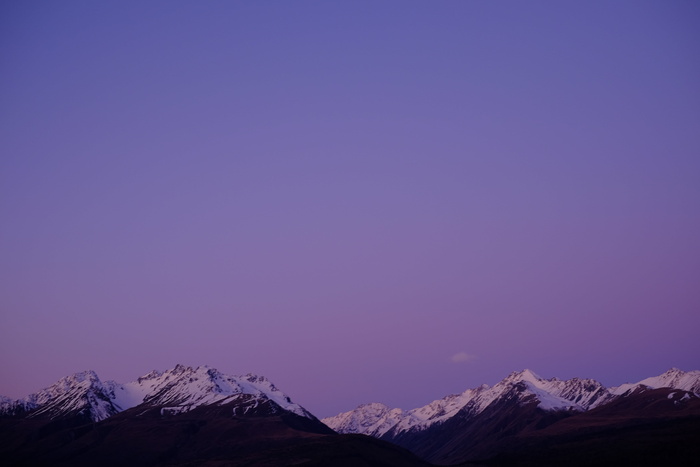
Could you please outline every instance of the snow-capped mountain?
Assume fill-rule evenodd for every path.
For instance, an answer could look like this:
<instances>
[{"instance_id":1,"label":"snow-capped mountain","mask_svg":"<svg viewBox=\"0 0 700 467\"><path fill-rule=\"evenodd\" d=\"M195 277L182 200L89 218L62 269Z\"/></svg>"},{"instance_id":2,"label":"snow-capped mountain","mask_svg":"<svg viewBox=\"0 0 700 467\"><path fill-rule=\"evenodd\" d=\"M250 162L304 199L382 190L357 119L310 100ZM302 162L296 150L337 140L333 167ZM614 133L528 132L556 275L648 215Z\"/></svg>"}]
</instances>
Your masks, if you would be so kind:
<instances>
[{"instance_id":1,"label":"snow-capped mountain","mask_svg":"<svg viewBox=\"0 0 700 467\"><path fill-rule=\"evenodd\" d=\"M324 423L339 433L360 433L365 434L379 438L395 426L410 417L406 412L399 408L391 409L386 405L379 403L371 403L363 405L352 411L340 414L330 419L323 419Z\"/></svg>"},{"instance_id":2,"label":"snow-capped mountain","mask_svg":"<svg viewBox=\"0 0 700 467\"><path fill-rule=\"evenodd\" d=\"M460 411L464 410L473 415L477 415L509 390L515 387L519 388L522 400L533 399L537 401L539 407L545 410L584 410L597 400L609 397L607 390L599 383L593 380L574 379L566 381L562 381L555 378L548 380L543 379L528 369L513 373L492 387L485 385L436 400L425 406L406 411L399 409L392 409L382 404L370 404L362 405L354 410L321 420L334 430L344 433L361 433L377 437L381 437L389 433L392 437L411 430L421 430L451 418Z\"/></svg>"},{"instance_id":3,"label":"snow-capped mountain","mask_svg":"<svg viewBox=\"0 0 700 467\"><path fill-rule=\"evenodd\" d=\"M120 411L142 404L153 406L170 407L174 409L187 410L201 405L222 404L242 399L245 396L254 396L254 399L268 400L273 402L282 409L306 417L314 417L301 406L292 402L290 398L279 390L266 377L250 374L239 376L228 376L215 369L205 366L194 368L178 365L174 368L162 373L153 371L133 382L121 385L110 382L111 391L110 395L113 402Z\"/></svg>"},{"instance_id":4,"label":"snow-capped mountain","mask_svg":"<svg viewBox=\"0 0 700 467\"><path fill-rule=\"evenodd\" d=\"M14 465L135 465L203 465L208 459L227 465L267 465L288 465L316 459L315 466L355 462L359 465L425 465L420 459L442 465L493 460L498 465L571 465L572 460L580 460L580 465L689 465L700 456L697 440L700 435L700 371L684 372L675 368L658 376L609 388L592 379L545 379L528 370L512 373L493 386L482 385L411 410L394 409L378 403L366 404L354 410L320 421L262 377L253 375L229 376L206 366L194 368L180 365L163 372L154 371L126 384L100 380L92 370L65 377L50 387L17 401L0 396L0 458ZM361 433L372 437L350 436L341 433Z\"/></svg>"},{"instance_id":5,"label":"snow-capped mountain","mask_svg":"<svg viewBox=\"0 0 700 467\"><path fill-rule=\"evenodd\" d=\"M164 372L154 371L132 382L121 384L111 381L101 381L93 371L87 371L64 378L47 388L20 400L0 397L0 465L78 467L106 466L155 467L194 465L224 465L229 466L258 465L275 466L302 465L392 465L410 467L424 467L426 463L414 455L390 443L369 437L342 435L333 431L278 389L266 378L254 375L230 376L208 367L193 368L180 365Z\"/></svg>"},{"instance_id":6,"label":"snow-capped mountain","mask_svg":"<svg viewBox=\"0 0 700 467\"><path fill-rule=\"evenodd\" d=\"M357 433L370 435L406 448L426 460L443 465L488 459L503 455L512 455L516 465L521 452L528 452L538 460L531 465L540 465L543 459L538 456L552 445L561 442L578 455L589 448L591 432L604 439L612 432L630 433L624 442L637 449L639 432L654 439L671 425L684 457L691 448L687 439L691 439L700 416L700 396L697 392L700 382L700 371L689 372L673 369L662 375L608 389L596 380L575 378L569 380L545 379L529 370L513 373L493 386L484 385L436 400L425 406L410 410L394 409L378 403L361 405L357 409L321 420L339 433ZM611 458L618 455L601 444L596 448ZM669 420L679 420L677 425L670 424ZM592 454L592 466L597 454ZM633 426L634 431L624 431Z\"/></svg>"},{"instance_id":7,"label":"snow-capped mountain","mask_svg":"<svg viewBox=\"0 0 700 467\"><path fill-rule=\"evenodd\" d=\"M306 418L316 418L302 407L295 403L264 377L251 374L240 376L229 376L205 365L195 368L178 365L173 369L162 372L154 371L132 382L121 384L111 381L102 382L94 371L86 371L63 378L53 385L21 400L0 399L0 414L15 415L25 415L29 418L56 418L76 415L86 417L95 422L103 420L123 411L137 406L160 407L162 413L171 414L185 412L202 405L220 405L237 402L233 415L242 415L266 402L269 411L287 411Z\"/></svg>"},{"instance_id":8,"label":"snow-capped mountain","mask_svg":"<svg viewBox=\"0 0 700 467\"><path fill-rule=\"evenodd\" d=\"M115 414L119 411L113 404L110 398L110 386L103 384L94 371L84 371L61 379L53 385L23 399L17 400L6 399L0 406L0 414L25 415L29 418L35 418L39 417L52 418L77 415L87 416L94 421L102 420Z\"/></svg>"},{"instance_id":9,"label":"snow-capped mountain","mask_svg":"<svg viewBox=\"0 0 700 467\"><path fill-rule=\"evenodd\" d=\"M547 411L571 411L582 412L607 403L623 394L640 387L659 388L666 387L700 394L700 371L684 372L674 368L659 376L648 378L637 383L607 388L596 380L575 378L568 380L560 380L556 378L544 379L528 369L513 373L492 387L485 385L436 400L425 406L406 411L398 408L392 409L382 404L376 403L362 405L354 410L323 419L324 424L341 433L359 433L387 439L395 438L405 432L422 430L450 419L460 412L474 416L480 414L488 407L506 396L517 397L521 404L536 403L538 408Z\"/></svg>"}]
</instances>

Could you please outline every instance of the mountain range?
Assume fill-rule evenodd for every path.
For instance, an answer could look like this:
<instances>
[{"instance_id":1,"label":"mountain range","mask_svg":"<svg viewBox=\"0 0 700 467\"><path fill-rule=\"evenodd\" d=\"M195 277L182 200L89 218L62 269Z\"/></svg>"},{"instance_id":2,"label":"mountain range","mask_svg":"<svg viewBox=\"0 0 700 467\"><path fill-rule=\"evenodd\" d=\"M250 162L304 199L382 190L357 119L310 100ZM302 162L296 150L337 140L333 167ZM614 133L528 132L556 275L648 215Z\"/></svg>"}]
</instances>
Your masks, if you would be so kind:
<instances>
[{"instance_id":1,"label":"mountain range","mask_svg":"<svg viewBox=\"0 0 700 467\"><path fill-rule=\"evenodd\" d=\"M590 437L608 431L622 432L631 428L654 432L660 422L676 421L691 422L695 429L679 435L676 440L700 435L700 371L685 372L674 368L660 375L637 382L609 388L592 379L544 379L530 370L512 373L494 386L485 385L436 400L425 406L406 411L379 403L364 404L351 411L323 419L324 423L339 433L361 433L405 447L426 460L440 464L451 464L467 461L483 461L497 457L502 462L522 462L526 451L541 449L557 440L560 449L567 444L574 450L579 435ZM547 459L535 458L532 464L541 465Z\"/></svg>"},{"instance_id":2,"label":"mountain range","mask_svg":"<svg viewBox=\"0 0 700 467\"><path fill-rule=\"evenodd\" d=\"M407 451L392 444L366 436L337 434L279 390L265 377L255 375L229 376L207 366L194 368L179 365L165 372L155 371L126 384L100 380L93 371L82 372L63 378L50 387L19 400L0 398L0 465L27 466L195 466L378 465L419 466L427 464Z\"/></svg>"},{"instance_id":3,"label":"mountain range","mask_svg":"<svg viewBox=\"0 0 700 467\"><path fill-rule=\"evenodd\" d=\"M54 418L76 416L95 422L99 422L125 410L141 405L145 407L158 407L165 415L186 412L203 405L223 405L231 403L234 411L261 410L257 407L265 405L271 413L285 411L314 420L312 415L280 391L265 377L250 374L242 376L227 376L212 368L205 366L194 368L178 365L173 369L163 372L154 371L130 383L120 384L113 381L102 382L94 371L86 371L63 378L53 385L37 393L16 401L5 398L0 400L0 413L25 414L29 418Z\"/></svg>"},{"instance_id":4,"label":"mountain range","mask_svg":"<svg viewBox=\"0 0 700 467\"><path fill-rule=\"evenodd\" d=\"M700 456L700 371L685 372L677 369L638 382L609 388L592 379L545 379L528 370L512 373L494 386L484 385L439 399L419 408L404 410L374 402L320 421L264 377L255 375L228 376L212 368L179 366L164 372L154 371L126 384L102 380L92 371L76 373L39 392L18 400L0 397L0 463L4 465L131 465L135 466L186 465L366 465L389 466L448 465L642 465L682 463Z\"/></svg>"}]
</instances>

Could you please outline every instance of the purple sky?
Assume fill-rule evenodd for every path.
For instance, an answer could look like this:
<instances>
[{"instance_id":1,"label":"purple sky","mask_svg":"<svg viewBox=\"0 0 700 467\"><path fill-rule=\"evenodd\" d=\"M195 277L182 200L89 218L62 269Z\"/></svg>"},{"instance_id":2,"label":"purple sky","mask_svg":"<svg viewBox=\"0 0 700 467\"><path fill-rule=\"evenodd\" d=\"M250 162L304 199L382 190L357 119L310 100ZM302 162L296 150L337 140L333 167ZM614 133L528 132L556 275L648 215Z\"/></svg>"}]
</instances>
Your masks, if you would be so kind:
<instances>
[{"instance_id":1,"label":"purple sky","mask_svg":"<svg viewBox=\"0 0 700 467\"><path fill-rule=\"evenodd\" d=\"M153 369L208 364L230 374L261 373L319 417L374 401L409 409L483 383L493 384L511 372L528 367L545 377L593 377L609 385L642 379L671 368L700 369L700 3L692 1L516 2L456 1L148 2L3 2L0 12L0 395L22 397L74 372L92 368L103 378L127 382Z\"/></svg>"}]
</instances>

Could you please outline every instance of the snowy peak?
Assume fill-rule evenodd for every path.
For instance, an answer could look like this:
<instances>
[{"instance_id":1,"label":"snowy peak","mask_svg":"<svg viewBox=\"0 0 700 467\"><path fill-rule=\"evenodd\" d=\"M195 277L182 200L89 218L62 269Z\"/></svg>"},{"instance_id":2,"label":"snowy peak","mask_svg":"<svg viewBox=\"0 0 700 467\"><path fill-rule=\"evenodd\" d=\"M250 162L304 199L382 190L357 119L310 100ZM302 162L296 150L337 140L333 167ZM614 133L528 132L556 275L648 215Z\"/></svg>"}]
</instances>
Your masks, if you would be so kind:
<instances>
[{"instance_id":1,"label":"snowy peak","mask_svg":"<svg viewBox=\"0 0 700 467\"><path fill-rule=\"evenodd\" d=\"M646 378L636 383L626 383L610 389L611 393L619 396L635 390L643 386L653 389L664 388L676 389L691 392L696 394L700 394L700 370L685 372L677 368L673 368L658 376Z\"/></svg>"},{"instance_id":2,"label":"snowy peak","mask_svg":"<svg viewBox=\"0 0 700 467\"><path fill-rule=\"evenodd\" d=\"M206 366L194 368L178 364L176 367L163 373L153 372L135 382L124 385L115 394L115 398L125 406L129 406L140 398L142 403L154 406L177 406L187 410L200 405L221 404L234 401L245 395L264 400L269 400L281 408L305 417L312 417L309 413L299 405L293 403L289 397L280 391L265 377L252 374L241 376L232 376L226 375L213 368Z\"/></svg>"},{"instance_id":3,"label":"snowy peak","mask_svg":"<svg viewBox=\"0 0 700 467\"><path fill-rule=\"evenodd\" d=\"M477 397L484 391L488 389L488 386L484 386L474 389L469 389L460 394L449 395L442 399L436 400L425 406L408 411L413 417L413 421L418 421L418 423L412 423L411 426L426 425L442 421L451 417L464 407L467 403L473 400Z\"/></svg>"},{"instance_id":4,"label":"snowy peak","mask_svg":"<svg viewBox=\"0 0 700 467\"><path fill-rule=\"evenodd\" d=\"M656 377L647 378L637 383L654 389L664 387L682 390L695 393L700 393L700 371L695 371L685 372L676 368L672 368L672 369Z\"/></svg>"},{"instance_id":5,"label":"snowy peak","mask_svg":"<svg viewBox=\"0 0 700 467\"><path fill-rule=\"evenodd\" d=\"M608 396L608 391L602 384L594 380L574 378L569 380L560 380L556 378L544 379L530 370L525 370L518 373L513 373L495 386L521 384L523 392L533 395L537 401L540 408L546 410L587 410L594 403Z\"/></svg>"},{"instance_id":6,"label":"snowy peak","mask_svg":"<svg viewBox=\"0 0 700 467\"><path fill-rule=\"evenodd\" d=\"M63 378L51 386L18 402L24 405L29 412L28 417L43 417L54 418L77 415L89 418L94 421L100 421L119 412L114 406L110 398L110 391L102 383L94 371L84 371Z\"/></svg>"},{"instance_id":7,"label":"snowy peak","mask_svg":"<svg viewBox=\"0 0 700 467\"><path fill-rule=\"evenodd\" d=\"M337 416L322 420L327 425L338 432L345 433L361 433L376 437L380 437L390 430L406 416L402 409L391 409L386 405L379 403L370 403L358 406L355 410L339 414ZM326 421L332 420L332 425Z\"/></svg>"},{"instance_id":8,"label":"snowy peak","mask_svg":"<svg viewBox=\"0 0 700 467\"><path fill-rule=\"evenodd\" d=\"M51 386L31 396L31 401L38 404L42 404L66 393L83 393L91 391L102 391L103 387L98 377L94 371L84 371L68 376L62 378Z\"/></svg>"},{"instance_id":9,"label":"snowy peak","mask_svg":"<svg viewBox=\"0 0 700 467\"><path fill-rule=\"evenodd\" d=\"M513 372L502 381L504 383L529 382L535 384L545 380L531 370L527 369L523 370L518 372Z\"/></svg>"},{"instance_id":10,"label":"snowy peak","mask_svg":"<svg viewBox=\"0 0 700 467\"><path fill-rule=\"evenodd\" d=\"M263 403L271 412L288 411L307 418L314 418L311 414L280 391L266 378L258 375L228 376L215 369L205 366L194 368L182 365L177 366L164 372L153 371L130 383L120 384L113 381L102 382L94 371L88 371L79 373L63 378L53 385L22 400L14 401L5 398L0 401L0 413L15 415L26 413L30 417L43 417L54 418L73 415L85 416L94 421L100 421L117 413L143 404L152 407L163 407L169 413L181 413L202 405L241 403L253 408Z\"/></svg>"},{"instance_id":11,"label":"snowy peak","mask_svg":"<svg viewBox=\"0 0 700 467\"><path fill-rule=\"evenodd\" d=\"M200 405L221 404L236 400L242 395L249 395L272 401L282 409L307 417L309 413L299 405L293 403L290 398L280 391L266 377L250 374L242 376L229 376L207 366L202 366L195 368L178 365L173 369L160 374L151 372L149 377L143 377L135 382L124 385L115 392L115 398L124 406L130 405L142 395L141 402L153 406L176 406L189 409Z\"/></svg>"}]
</instances>

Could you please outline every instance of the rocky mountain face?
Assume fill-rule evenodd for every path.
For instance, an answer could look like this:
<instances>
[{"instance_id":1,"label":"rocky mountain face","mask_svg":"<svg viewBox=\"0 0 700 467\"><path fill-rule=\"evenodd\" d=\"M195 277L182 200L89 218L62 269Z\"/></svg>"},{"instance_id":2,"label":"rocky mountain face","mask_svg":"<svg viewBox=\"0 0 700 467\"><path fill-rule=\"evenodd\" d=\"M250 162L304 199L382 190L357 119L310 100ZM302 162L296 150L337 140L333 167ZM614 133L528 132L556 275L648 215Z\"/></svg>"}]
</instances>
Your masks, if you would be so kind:
<instances>
[{"instance_id":1,"label":"rocky mountain face","mask_svg":"<svg viewBox=\"0 0 700 467\"><path fill-rule=\"evenodd\" d=\"M410 410L395 409L376 403L363 405L351 411L321 420L339 433L363 433L406 447L424 459L441 464L490 459L533 445L551 443L552 439L541 435L547 433L564 437L563 444L570 443L576 433L594 433L599 430L641 425L653 430L659 420L695 420L696 429L677 435L679 440L695 432L700 433L700 412L700 371L686 372L676 369L672 369L665 373L636 383L607 388L595 380L574 378L570 380L544 379L529 370L513 373L492 387L485 385L434 401L425 406ZM543 459L536 459L535 463L542 465ZM513 453L512 459L523 459Z\"/></svg>"}]
</instances>

